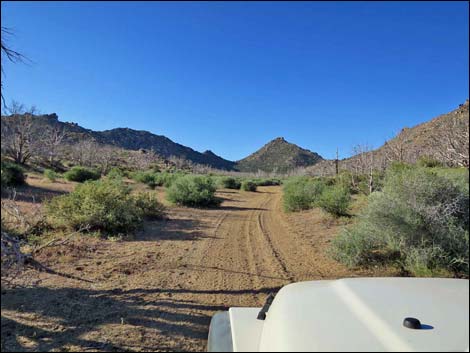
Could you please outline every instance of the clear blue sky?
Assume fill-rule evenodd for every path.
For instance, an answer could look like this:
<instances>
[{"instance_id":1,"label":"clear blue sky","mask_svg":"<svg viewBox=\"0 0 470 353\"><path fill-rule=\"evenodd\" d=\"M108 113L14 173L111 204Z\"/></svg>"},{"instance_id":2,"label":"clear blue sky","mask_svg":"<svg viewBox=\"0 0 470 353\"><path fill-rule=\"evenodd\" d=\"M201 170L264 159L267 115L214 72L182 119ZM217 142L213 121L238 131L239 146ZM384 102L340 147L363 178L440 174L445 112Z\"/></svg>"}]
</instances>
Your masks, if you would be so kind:
<instances>
[{"instance_id":1,"label":"clear blue sky","mask_svg":"<svg viewBox=\"0 0 470 353\"><path fill-rule=\"evenodd\" d=\"M273 2L246 3L210 2L153 3L143 2L107 2L35 3L2 1L1 25L12 28L16 34L9 42L13 48L27 55L34 62L28 65L5 63L4 95L29 105L34 104L44 113L56 112L61 120L76 122L85 127L97 130L125 127L148 130L200 151L209 149L229 160L241 159L278 135L331 159L339 146L341 157L349 156L353 145L364 142L377 147L405 126L410 127L454 108L468 98L469 73L468 2L371 3L367 2Z\"/></svg>"}]
</instances>

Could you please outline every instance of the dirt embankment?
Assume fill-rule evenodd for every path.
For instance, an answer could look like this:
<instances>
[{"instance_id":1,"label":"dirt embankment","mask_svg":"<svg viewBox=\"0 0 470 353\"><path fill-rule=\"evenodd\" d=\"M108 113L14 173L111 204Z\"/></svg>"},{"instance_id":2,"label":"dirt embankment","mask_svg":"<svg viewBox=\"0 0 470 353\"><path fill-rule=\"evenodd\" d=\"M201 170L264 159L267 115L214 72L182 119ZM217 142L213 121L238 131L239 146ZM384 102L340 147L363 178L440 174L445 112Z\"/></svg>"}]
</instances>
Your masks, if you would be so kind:
<instances>
[{"instance_id":1,"label":"dirt embankment","mask_svg":"<svg viewBox=\"0 0 470 353\"><path fill-rule=\"evenodd\" d=\"M367 276L384 274L348 270L329 258L326 253L329 242L338 229L338 225L325 223L319 210L287 215L281 211L281 189L277 187L261 187L257 193L223 190L218 193L225 200L218 209L169 208L168 220L148 223L134 239L125 241L107 241L88 238L58 249L51 249L40 258L55 270L59 275L41 274L39 284L32 288L2 290L2 351L23 350L170 351L204 351L210 317L217 311L233 306L261 306L267 294L291 282L315 279L325 279L363 275ZM77 279L65 278L61 274L73 275Z\"/></svg>"}]
</instances>

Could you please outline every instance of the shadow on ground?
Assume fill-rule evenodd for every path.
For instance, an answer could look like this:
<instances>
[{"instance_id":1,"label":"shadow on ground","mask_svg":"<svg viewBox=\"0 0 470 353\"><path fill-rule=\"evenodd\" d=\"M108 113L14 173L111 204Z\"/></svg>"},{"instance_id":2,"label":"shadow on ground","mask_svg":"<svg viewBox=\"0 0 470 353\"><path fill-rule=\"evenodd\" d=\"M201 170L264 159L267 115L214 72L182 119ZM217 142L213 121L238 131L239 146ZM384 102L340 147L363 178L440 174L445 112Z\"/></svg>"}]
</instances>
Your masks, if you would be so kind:
<instances>
[{"instance_id":1,"label":"shadow on ground","mask_svg":"<svg viewBox=\"0 0 470 353\"><path fill-rule=\"evenodd\" d=\"M171 296L186 292L196 299L200 299L198 295L214 294L235 295L268 293L279 290L274 288L231 290L196 290L180 288L175 289L89 290L91 289L33 287L28 288L2 289L1 345L2 351L62 351L67 350L132 351L137 350L156 351L187 351L193 348L188 346L188 342L199 342L206 339L211 316L217 311L228 310L226 306L209 303L175 299Z\"/></svg>"},{"instance_id":2,"label":"shadow on ground","mask_svg":"<svg viewBox=\"0 0 470 353\"><path fill-rule=\"evenodd\" d=\"M24 185L25 186L20 186L15 189L14 197L16 201L28 202L41 203L54 197L62 195L66 193L65 191L52 190L36 186ZM1 198L9 198L13 195L11 191L9 192L2 192Z\"/></svg>"}]
</instances>

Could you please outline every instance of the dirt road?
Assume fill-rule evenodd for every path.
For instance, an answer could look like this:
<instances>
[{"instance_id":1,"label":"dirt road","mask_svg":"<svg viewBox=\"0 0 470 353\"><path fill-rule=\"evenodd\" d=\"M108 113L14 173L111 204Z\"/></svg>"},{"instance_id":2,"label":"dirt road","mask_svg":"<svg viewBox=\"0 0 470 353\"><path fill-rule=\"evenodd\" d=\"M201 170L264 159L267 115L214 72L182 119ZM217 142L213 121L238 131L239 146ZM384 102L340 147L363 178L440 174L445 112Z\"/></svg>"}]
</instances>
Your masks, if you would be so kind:
<instances>
[{"instance_id":1,"label":"dirt road","mask_svg":"<svg viewBox=\"0 0 470 353\"><path fill-rule=\"evenodd\" d=\"M73 275L76 279L66 278L60 275L40 274L41 281L36 287L4 290L2 294L2 350L85 350L108 351L120 350L141 351L204 351L210 317L217 311L233 306L261 306L269 293L274 292L287 283L304 280L375 274L351 272L329 258L325 252L337 226L325 223L318 210L286 216L281 209L281 191L279 187L262 187L255 193L226 190L218 192L225 199L220 208L211 209L169 208L169 220L149 223L132 241L106 241L89 238L60 249L54 249L42 255L42 260L60 274Z\"/></svg>"}]
</instances>

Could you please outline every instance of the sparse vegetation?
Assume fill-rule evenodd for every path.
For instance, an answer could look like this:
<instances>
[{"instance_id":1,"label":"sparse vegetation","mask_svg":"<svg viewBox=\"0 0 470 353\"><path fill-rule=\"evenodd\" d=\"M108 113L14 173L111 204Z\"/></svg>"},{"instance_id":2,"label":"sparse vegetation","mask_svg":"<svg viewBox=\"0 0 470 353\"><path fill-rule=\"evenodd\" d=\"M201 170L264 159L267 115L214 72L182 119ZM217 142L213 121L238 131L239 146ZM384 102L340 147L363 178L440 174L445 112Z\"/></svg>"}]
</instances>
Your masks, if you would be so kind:
<instances>
[{"instance_id":1,"label":"sparse vegetation","mask_svg":"<svg viewBox=\"0 0 470 353\"><path fill-rule=\"evenodd\" d=\"M155 173L151 171L139 171L131 174L132 179L133 179L138 182L148 185L149 187L153 189L157 184L155 178Z\"/></svg>"},{"instance_id":2,"label":"sparse vegetation","mask_svg":"<svg viewBox=\"0 0 470 353\"><path fill-rule=\"evenodd\" d=\"M59 176L58 173L51 169L45 169L43 173L44 177L48 179L49 181L54 182L56 181Z\"/></svg>"},{"instance_id":3,"label":"sparse vegetation","mask_svg":"<svg viewBox=\"0 0 470 353\"><path fill-rule=\"evenodd\" d=\"M206 207L219 205L222 201L215 196L216 186L214 182L210 177L206 176L186 175L175 180L167 190L167 199L175 204L194 207Z\"/></svg>"},{"instance_id":4,"label":"sparse vegetation","mask_svg":"<svg viewBox=\"0 0 470 353\"><path fill-rule=\"evenodd\" d=\"M282 183L280 179L272 178L267 178L265 179L257 179L251 180L258 186L270 186L281 185Z\"/></svg>"},{"instance_id":5,"label":"sparse vegetation","mask_svg":"<svg viewBox=\"0 0 470 353\"><path fill-rule=\"evenodd\" d=\"M120 180L108 179L109 180L89 181L77 186L75 190L69 194L56 197L46 204L46 213L48 222L55 227L71 229L75 230L84 228L101 231L108 235L124 234L135 229L141 225L144 218L149 217L158 217L162 215L163 208L154 196L146 193L135 195L131 194L131 189Z\"/></svg>"},{"instance_id":6,"label":"sparse vegetation","mask_svg":"<svg viewBox=\"0 0 470 353\"><path fill-rule=\"evenodd\" d=\"M88 168L80 166L75 166L65 173L64 174L64 178L69 181L82 182L84 182L90 180L97 180L101 177L100 173L95 170Z\"/></svg>"},{"instance_id":7,"label":"sparse vegetation","mask_svg":"<svg viewBox=\"0 0 470 353\"><path fill-rule=\"evenodd\" d=\"M124 177L124 173L123 172L120 168L114 167L112 168L111 168L107 174L107 177L113 179L120 179Z\"/></svg>"},{"instance_id":8,"label":"sparse vegetation","mask_svg":"<svg viewBox=\"0 0 470 353\"><path fill-rule=\"evenodd\" d=\"M468 170L462 169L457 173L451 169L439 169L416 167L400 164L396 164L388 170L385 181L383 191L370 194L368 206L361 215L358 222L335 239L333 246L334 258L350 266L393 263L398 265L411 274L418 276L428 276L441 275L447 272L468 277L469 271L469 213Z\"/></svg>"},{"instance_id":9,"label":"sparse vegetation","mask_svg":"<svg viewBox=\"0 0 470 353\"><path fill-rule=\"evenodd\" d=\"M241 190L251 192L256 192L257 190L257 185L254 181L248 180L244 180L241 184Z\"/></svg>"}]
</instances>

